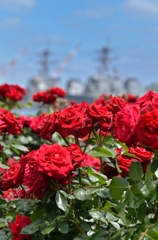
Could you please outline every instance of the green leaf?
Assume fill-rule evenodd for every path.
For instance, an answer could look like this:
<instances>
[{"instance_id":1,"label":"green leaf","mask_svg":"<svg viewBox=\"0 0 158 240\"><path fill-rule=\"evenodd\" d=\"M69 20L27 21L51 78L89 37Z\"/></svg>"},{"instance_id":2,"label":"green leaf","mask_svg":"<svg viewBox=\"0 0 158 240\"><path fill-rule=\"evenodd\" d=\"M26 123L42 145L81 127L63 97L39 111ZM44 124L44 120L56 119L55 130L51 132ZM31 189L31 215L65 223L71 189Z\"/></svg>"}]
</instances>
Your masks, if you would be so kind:
<instances>
[{"instance_id":1,"label":"green leaf","mask_svg":"<svg viewBox=\"0 0 158 240\"><path fill-rule=\"evenodd\" d=\"M29 152L28 148L22 145L14 144L10 144L11 149L14 150L16 149L21 151L28 152Z\"/></svg>"},{"instance_id":2,"label":"green leaf","mask_svg":"<svg viewBox=\"0 0 158 240\"><path fill-rule=\"evenodd\" d=\"M64 234L68 233L69 229L68 223L66 222L58 222L57 227L59 231L60 232Z\"/></svg>"},{"instance_id":3,"label":"green leaf","mask_svg":"<svg viewBox=\"0 0 158 240\"><path fill-rule=\"evenodd\" d=\"M40 230L41 234L46 235L47 235L55 229L56 225L55 220L54 222L47 224L46 223L42 224L42 227L41 225Z\"/></svg>"},{"instance_id":4,"label":"green leaf","mask_svg":"<svg viewBox=\"0 0 158 240\"><path fill-rule=\"evenodd\" d=\"M111 221L109 222L118 230L120 230L120 226L117 222Z\"/></svg>"},{"instance_id":5,"label":"green leaf","mask_svg":"<svg viewBox=\"0 0 158 240\"><path fill-rule=\"evenodd\" d=\"M108 232L104 230L99 230L93 234L90 238L90 240L109 240L110 239L109 236Z\"/></svg>"},{"instance_id":6,"label":"green leaf","mask_svg":"<svg viewBox=\"0 0 158 240\"><path fill-rule=\"evenodd\" d=\"M137 213L137 219L142 222L144 222L146 214L146 212L147 208L146 203L142 203L139 207Z\"/></svg>"},{"instance_id":7,"label":"green leaf","mask_svg":"<svg viewBox=\"0 0 158 240\"><path fill-rule=\"evenodd\" d=\"M63 193L64 192L58 191L55 197L55 201L59 209L63 210L65 212L67 208L67 199Z\"/></svg>"},{"instance_id":8,"label":"green leaf","mask_svg":"<svg viewBox=\"0 0 158 240\"><path fill-rule=\"evenodd\" d=\"M131 207L132 208L136 208L138 207L140 203L145 201L144 197L140 190L135 186L130 187L132 188L128 188L128 190L126 192L125 197L127 205Z\"/></svg>"},{"instance_id":9,"label":"green leaf","mask_svg":"<svg viewBox=\"0 0 158 240\"><path fill-rule=\"evenodd\" d=\"M151 170L151 164L148 164L146 169L145 176L145 180L147 180L153 177L153 172Z\"/></svg>"},{"instance_id":10,"label":"green leaf","mask_svg":"<svg viewBox=\"0 0 158 240\"><path fill-rule=\"evenodd\" d=\"M142 167L140 163L140 162L132 162L130 166L129 172L129 176L132 180L138 182L139 180L140 182L142 177L143 171Z\"/></svg>"},{"instance_id":11,"label":"green leaf","mask_svg":"<svg viewBox=\"0 0 158 240\"><path fill-rule=\"evenodd\" d=\"M110 192L110 193L113 198L120 199L120 198L125 190L126 190L129 184L128 183L125 179L118 177L113 177L113 178L109 186Z\"/></svg>"},{"instance_id":12,"label":"green leaf","mask_svg":"<svg viewBox=\"0 0 158 240\"><path fill-rule=\"evenodd\" d=\"M154 152L154 156L153 160L151 164L151 170L154 174L158 168L158 150L155 150Z\"/></svg>"},{"instance_id":13,"label":"green leaf","mask_svg":"<svg viewBox=\"0 0 158 240\"><path fill-rule=\"evenodd\" d=\"M1 218L0 219L0 228L5 227L3 226L7 226L6 221L5 219Z\"/></svg>"},{"instance_id":14,"label":"green leaf","mask_svg":"<svg viewBox=\"0 0 158 240\"><path fill-rule=\"evenodd\" d=\"M120 141L115 139L114 142L117 147L121 147L125 150L124 151L128 152L128 148L126 144L121 142Z\"/></svg>"},{"instance_id":15,"label":"green leaf","mask_svg":"<svg viewBox=\"0 0 158 240\"><path fill-rule=\"evenodd\" d=\"M149 239L154 240L158 239L158 231L157 233L156 229L149 229L147 233L146 234L147 237L149 237Z\"/></svg>"},{"instance_id":16,"label":"green leaf","mask_svg":"<svg viewBox=\"0 0 158 240\"><path fill-rule=\"evenodd\" d=\"M79 200L84 201L85 200L87 195L86 191L82 188L79 188L75 190L74 193L75 197Z\"/></svg>"},{"instance_id":17,"label":"green leaf","mask_svg":"<svg viewBox=\"0 0 158 240\"><path fill-rule=\"evenodd\" d=\"M76 236L73 240L89 240L89 238L84 234L80 234Z\"/></svg>"},{"instance_id":18,"label":"green leaf","mask_svg":"<svg viewBox=\"0 0 158 240\"><path fill-rule=\"evenodd\" d=\"M39 230L41 225L43 222L43 220L41 219L36 220L38 221L33 222L30 224L23 228L22 229L20 233L23 234L33 234Z\"/></svg>"},{"instance_id":19,"label":"green leaf","mask_svg":"<svg viewBox=\"0 0 158 240\"><path fill-rule=\"evenodd\" d=\"M89 179L93 182L97 182L97 181L101 184L106 184L107 178L105 175L98 172L94 169L92 167L88 167L87 169L87 173L89 177Z\"/></svg>"},{"instance_id":20,"label":"green leaf","mask_svg":"<svg viewBox=\"0 0 158 240\"><path fill-rule=\"evenodd\" d=\"M45 206L46 208L45 204L41 204L41 205L37 207L37 208L33 213L31 216L31 220L34 221L35 221L41 218L45 212Z\"/></svg>"},{"instance_id":21,"label":"green leaf","mask_svg":"<svg viewBox=\"0 0 158 240\"><path fill-rule=\"evenodd\" d=\"M116 155L112 149L108 149L108 150L105 148L99 147L95 147L89 152L88 153L88 154L96 157L114 157Z\"/></svg>"}]
</instances>

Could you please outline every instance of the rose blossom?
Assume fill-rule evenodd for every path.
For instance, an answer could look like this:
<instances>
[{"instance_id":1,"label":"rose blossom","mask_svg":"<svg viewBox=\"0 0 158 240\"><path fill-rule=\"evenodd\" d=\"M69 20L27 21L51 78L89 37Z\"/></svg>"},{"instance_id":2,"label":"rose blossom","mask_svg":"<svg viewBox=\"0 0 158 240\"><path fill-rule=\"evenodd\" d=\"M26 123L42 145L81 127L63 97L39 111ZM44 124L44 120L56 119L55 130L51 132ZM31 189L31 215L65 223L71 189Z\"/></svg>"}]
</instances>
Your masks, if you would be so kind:
<instances>
[{"instance_id":1,"label":"rose blossom","mask_svg":"<svg viewBox=\"0 0 158 240\"><path fill-rule=\"evenodd\" d=\"M52 139L52 135L55 131L57 127L57 113L55 112L49 115L44 117L40 122L38 126L38 133L39 137L43 138L43 139L51 141Z\"/></svg>"},{"instance_id":2,"label":"rose blossom","mask_svg":"<svg viewBox=\"0 0 158 240\"><path fill-rule=\"evenodd\" d=\"M17 119L14 115L14 114L5 109L1 108L0 109L0 132L6 132L12 134L20 134L21 131L23 127L23 125L20 119Z\"/></svg>"},{"instance_id":3,"label":"rose blossom","mask_svg":"<svg viewBox=\"0 0 158 240\"><path fill-rule=\"evenodd\" d=\"M32 236L30 235L24 234L20 234L20 233L22 229L23 228L30 224L31 223L31 219L27 216L23 216L19 214L16 217L15 221L13 222L15 223L8 222L9 228L10 228L13 235L13 236L12 240L32 240Z\"/></svg>"},{"instance_id":4,"label":"rose blossom","mask_svg":"<svg viewBox=\"0 0 158 240\"><path fill-rule=\"evenodd\" d=\"M35 196L38 199L42 199L42 198L45 193L49 188L49 186L47 182L48 179L47 178L43 173L39 172L38 167L38 165L34 158L35 158L36 152L38 151L34 150L28 154L30 159L26 165L24 174L24 178L23 183L26 188L27 196L29 196L31 198ZM27 155L26 157L28 157Z\"/></svg>"},{"instance_id":5,"label":"rose blossom","mask_svg":"<svg viewBox=\"0 0 158 240\"><path fill-rule=\"evenodd\" d=\"M112 112L114 114L115 114L119 111L121 110L128 104L126 100L119 96L112 97L114 96L110 95L110 99L106 106L108 110Z\"/></svg>"},{"instance_id":6,"label":"rose blossom","mask_svg":"<svg viewBox=\"0 0 158 240\"><path fill-rule=\"evenodd\" d=\"M137 122L136 132L138 140L143 144L144 144L152 149L158 149L158 109L153 107L150 111L148 110L147 112L147 110L143 113L140 116L138 123Z\"/></svg>"},{"instance_id":7,"label":"rose blossom","mask_svg":"<svg viewBox=\"0 0 158 240\"><path fill-rule=\"evenodd\" d=\"M72 171L73 167L72 168L72 163L70 157L70 153L63 147L62 147L56 143L52 145L44 144L42 145L35 156L35 159L38 164L38 168L39 172L43 173L50 177L52 177L55 179L65 178L68 174L68 173Z\"/></svg>"},{"instance_id":8,"label":"rose blossom","mask_svg":"<svg viewBox=\"0 0 158 240\"><path fill-rule=\"evenodd\" d=\"M0 185L3 191L4 190L8 190L10 188L14 188L19 187L22 183L23 182L24 170L25 164L24 164L20 162L16 162L16 161L12 163L9 169L7 169L5 173L2 175L2 179L0 181Z\"/></svg>"},{"instance_id":9,"label":"rose blossom","mask_svg":"<svg viewBox=\"0 0 158 240\"><path fill-rule=\"evenodd\" d=\"M4 97L10 99L12 101L16 101L21 100L24 96L25 94L26 96L26 90L18 85L12 85L4 84L0 86L0 97Z\"/></svg>"},{"instance_id":10,"label":"rose blossom","mask_svg":"<svg viewBox=\"0 0 158 240\"><path fill-rule=\"evenodd\" d=\"M136 103L135 104L140 107L141 112L145 110L145 109L149 109L149 107L156 106L154 107L158 108L158 93L156 92L154 92L150 90L151 91L149 91L141 97L137 99Z\"/></svg>"},{"instance_id":11,"label":"rose blossom","mask_svg":"<svg viewBox=\"0 0 158 240\"><path fill-rule=\"evenodd\" d=\"M62 110L62 111L58 113L58 123L57 132L61 134L62 136L67 137L68 135L75 134L76 131L84 127L85 126L84 117L83 119L84 112L83 114L82 108L76 108L76 105L72 106Z\"/></svg>"},{"instance_id":12,"label":"rose blossom","mask_svg":"<svg viewBox=\"0 0 158 240\"><path fill-rule=\"evenodd\" d=\"M117 156L117 160L119 168L123 171L122 172L126 174L127 176L129 173L129 169L132 162L138 162L140 161L136 158L132 157L122 154L121 154Z\"/></svg>"},{"instance_id":13,"label":"rose blossom","mask_svg":"<svg viewBox=\"0 0 158 240\"><path fill-rule=\"evenodd\" d=\"M131 144L134 142L135 138L135 132L136 126L139 116L139 111L135 106L127 105L123 108L123 109L116 114L115 123L115 132L116 138L117 138L121 141L130 145Z\"/></svg>"}]
</instances>

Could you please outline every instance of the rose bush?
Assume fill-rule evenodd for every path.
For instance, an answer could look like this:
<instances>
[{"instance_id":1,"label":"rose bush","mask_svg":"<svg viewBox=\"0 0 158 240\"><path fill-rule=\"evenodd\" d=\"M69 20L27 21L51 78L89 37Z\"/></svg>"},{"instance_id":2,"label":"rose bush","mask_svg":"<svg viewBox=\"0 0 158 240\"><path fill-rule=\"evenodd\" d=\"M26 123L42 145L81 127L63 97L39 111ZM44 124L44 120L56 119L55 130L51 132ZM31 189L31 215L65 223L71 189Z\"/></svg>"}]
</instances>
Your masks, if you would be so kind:
<instances>
[{"instance_id":1,"label":"rose bush","mask_svg":"<svg viewBox=\"0 0 158 240\"><path fill-rule=\"evenodd\" d=\"M34 94L33 99L42 103L46 107L40 112L32 116L18 115L15 110L20 104L17 100L21 100L20 96L15 100L11 97L19 87L14 87L3 84L0 88L1 100L0 119L0 235L2 240L15 239L52 240L99 240L103 239L116 240L138 240L158 239L158 195L157 191L158 173L158 131L157 122L158 111L156 101L158 94L150 91L140 98L131 95L117 96L109 96L103 95L90 104L85 102L79 103L69 103L64 99L65 93L61 88L53 88ZM5 94L6 88L10 90L10 95Z\"/></svg>"}]
</instances>

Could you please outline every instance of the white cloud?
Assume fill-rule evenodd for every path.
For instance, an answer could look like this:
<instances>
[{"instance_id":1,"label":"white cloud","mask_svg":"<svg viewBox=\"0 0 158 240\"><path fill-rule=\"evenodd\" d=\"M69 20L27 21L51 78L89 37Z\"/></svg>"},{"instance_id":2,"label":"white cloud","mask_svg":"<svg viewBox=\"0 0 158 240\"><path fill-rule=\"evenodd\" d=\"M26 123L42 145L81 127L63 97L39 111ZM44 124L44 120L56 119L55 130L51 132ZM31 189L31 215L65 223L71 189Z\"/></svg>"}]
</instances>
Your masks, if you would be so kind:
<instances>
[{"instance_id":1,"label":"white cloud","mask_svg":"<svg viewBox=\"0 0 158 240\"><path fill-rule=\"evenodd\" d=\"M4 28L7 29L5 28L10 28L20 25L21 21L19 18L8 18L10 19L1 20L0 23L0 29Z\"/></svg>"},{"instance_id":2,"label":"white cloud","mask_svg":"<svg viewBox=\"0 0 158 240\"><path fill-rule=\"evenodd\" d=\"M36 0L0 0L0 9L1 9L13 12L18 12L24 9L28 9L33 8L36 4Z\"/></svg>"},{"instance_id":3,"label":"white cloud","mask_svg":"<svg viewBox=\"0 0 158 240\"><path fill-rule=\"evenodd\" d=\"M156 0L126 0L124 6L127 9L136 13L141 14L153 16L158 16L158 1Z\"/></svg>"}]
</instances>

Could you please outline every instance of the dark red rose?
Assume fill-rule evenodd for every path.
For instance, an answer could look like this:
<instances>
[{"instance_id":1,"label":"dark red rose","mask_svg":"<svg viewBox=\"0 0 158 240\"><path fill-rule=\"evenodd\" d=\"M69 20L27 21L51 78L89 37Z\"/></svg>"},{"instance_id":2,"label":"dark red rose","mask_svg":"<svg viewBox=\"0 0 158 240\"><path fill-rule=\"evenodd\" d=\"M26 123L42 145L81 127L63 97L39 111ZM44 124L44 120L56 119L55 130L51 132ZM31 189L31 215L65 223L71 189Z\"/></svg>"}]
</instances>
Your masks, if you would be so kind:
<instances>
[{"instance_id":1,"label":"dark red rose","mask_svg":"<svg viewBox=\"0 0 158 240\"><path fill-rule=\"evenodd\" d=\"M117 156L117 160L119 168L121 169L124 174L129 175L129 169L132 162L138 162L140 161L136 158L132 157L122 154L121 154Z\"/></svg>"},{"instance_id":2,"label":"dark red rose","mask_svg":"<svg viewBox=\"0 0 158 240\"><path fill-rule=\"evenodd\" d=\"M30 127L34 132L38 134L39 132L39 128L38 128L41 124L47 115L44 113L40 114L42 115L32 117L32 119L29 126L30 126Z\"/></svg>"},{"instance_id":3,"label":"dark red rose","mask_svg":"<svg viewBox=\"0 0 158 240\"><path fill-rule=\"evenodd\" d=\"M45 92L43 91L39 92L38 92L32 95L32 99L37 102L44 102L45 96Z\"/></svg>"},{"instance_id":4,"label":"dark red rose","mask_svg":"<svg viewBox=\"0 0 158 240\"><path fill-rule=\"evenodd\" d=\"M115 134L116 138L117 138L121 141L130 145L130 144L134 143L135 139L135 133L136 125L138 121L139 115L139 111L137 107L129 105L126 105L123 109L116 114L115 123Z\"/></svg>"},{"instance_id":5,"label":"dark red rose","mask_svg":"<svg viewBox=\"0 0 158 240\"><path fill-rule=\"evenodd\" d=\"M58 113L58 123L57 132L58 132L63 136L65 137L69 135L73 134L78 130L84 127L85 126L85 122L84 122L82 109L79 109L74 106L76 105L69 107L65 109Z\"/></svg>"},{"instance_id":6,"label":"dark red rose","mask_svg":"<svg viewBox=\"0 0 158 240\"><path fill-rule=\"evenodd\" d=\"M16 118L13 113L9 112L9 111L2 108L0 108L0 132L4 132L12 134L20 134L21 131L23 127L23 125L21 121L21 120Z\"/></svg>"},{"instance_id":7,"label":"dark red rose","mask_svg":"<svg viewBox=\"0 0 158 240\"><path fill-rule=\"evenodd\" d=\"M152 149L158 149L158 110L157 108L153 108L149 111L146 111L140 115L140 117L138 123L137 122L136 132L138 140L143 144L144 144Z\"/></svg>"},{"instance_id":8,"label":"dark red rose","mask_svg":"<svg viewBox=\"0 0 158 240\"><path fill-rule=\"evenodd\" d=\"M28 195L31 199L32 198L36 197L38 199L42 199L42 198L47 190L49 189L49 186L47 182L48 179L46 177L43 173L39 172L38 168L38 164L37 163L34 159L35 158L31 158L26 165L25 170L24 176L24 180L23 183L26 187L27 197Z\"/></svg>"},{"instance_id":9,"label":"dark red rose","mask_svg":"<svg viewBox=\"0 0 158 240\"><path fill-rule=\"evenodd\" d=\"M123 98L119 96L112 97L114 96L110 95L110 100L107 104L106 106L108 110L112 112L114 114L115 114L119 111L121 110L128 104L126 100Z\"/></svg>"},{"instance_id":10,"label":"dark red rose","mask_svg":"<svg viewBox=\"0 0 158 240\"><path fill-rule=\"evenodd\" d=\"M61 97L65 97L66 93L64 90L58 87L52 87L50 90L50 92L57 96Z\"/></svg>"},{"instance_id":11,"label":"dark red rose","mask_svg":"<svg viewBox=\"0 0 158 240\"><path fill-rule=\"evenodd\" d=\"M85 157L84 161L81 162L81 167L86 167L90 166L94 168L96 171L100 171L100 160L96 158L94 158L94 157L89 155L85 153L84 155Z\"/></svg>"},{"instance_id":12,"label":"dark red rose","mask_svg":"<svg viewBox=\"0 0 158 240\"><path fill-rule=\"evenodd\" d=\"M43 144L37 152L37 153L34 158L38 164L38 168L39 172L43 173L46 175L55 179L59 179L67 177L68 173L70 173L71 172L73 168L70 156L70 153L65 149L67 148L62 147L56 143L57 144L51 145Z\"/></svg>"},{"instance_id":13,"label":"dark red rose","mask_svg":"<svg viewBox=\"0 0 158 240\"><path fill-rule=\"evenodd\" d=\"M52 141L52 134L56 131L57 125L57 113L55 112L51 114L47 116L46 115L38 125L38 133L39 137L40 137L46 140Z\"/></svg>"},{"instance_id":14,"label":"dark red rose","mask_svg":"<svg viewBox=\"0 0 158 240\"><path fill-rule=\"evenodd\" d=\"M100 97L99 95L99 99L98 97L94 102L95 104L105 106L107 102L108 98L109 97L104 94L103 93Z\"/></svg>"},{"instance_id":15,"label":"dark red rose","mask_svg":"<svg viewBox=\"0 0 158 240\"><path fill-rule=\"evenodd\" d=\"M88 106L88 113L92 119L97 120L101 118L103 118L107 116L108 112L107 108L105 106L99 105L93 103L89 105Z\"/></svg>"},{"instance_id":16,"label":"dark red rose","mask_svg":"<svg viewBox=\"0 0 158 240\"><path fill-rule=\"evenodd\" d=\"M138 98L138 96L134 96L131 94L124 94L122 97L130 104L134 104Z\"/></svg>"},{"instance_id":17,"label":"dark red rose","mask_svg":"<svg viewBox=\"0 0 158 240\"><path fill-rule=\"evenodd\" d=\"M146 163L144 162L149 163L150 163L152 158L154 155L154 153L153 152L148 150L143 147L139 146L134 147L136 148L132 147L131 146L128 150L130 154L131 153L135 155L139 160L141 163Z\"/></svg>"},{"instance_id":18,"label":"dark red rose","mask_svg":"<svg viewBox=\"0 0 158 240\"><path fill-rule=\"evenodd\" d=\"M130 147L128 151L130 152L128 153L134 154L139 160L142 165L142 166L144 170L144 172L146 171L146 167L150 162L151 164L151 161L154 155L154 153L142 147L138 146L137 147L133 148L135 147Z\"/></svg>"},{"instance_id":19,"label":"dark red rose","mask_svg":"<svg viewBox=\"0 0 158 240\"><path fill-rule=\"evenodd\" d=\"M24 96L25 94L26 96L26 90L18 85L13 85L3 84L5 85L1 85L0 88L0 97L4 97L10 99L12 101L16 101L21 100Z\"/></svg>"},{"instance_id":20,"label":"dark red rose","mask_svg":"<svg viewBox=\"0 0 158 240\"><path fill-rule=\"evenodd\" d=\"M11 164L9 169L7 169L5 173L2 176L1 182L0 183L2 190L8 190L10 188L16 188L20 186L22 184L24 175L25 163L23 160L20 160L20 162L15 161Z\"/></svg>"},{"instance_id":21,"label":"dark red rose","mask_svg":"<svg viewBox=\"0 0 158 240\"><path fill-rule=\"evenodd\" d=\"M149 107L156 106L154 107L158 108L158 93L156 92L154 92L150 90L151 91L149 91L141 97L137 99L136 103L135 104L139 106L141 112L145 110L151 108Z\"/></svg>"},{"instance_id":22,"label":"dark red rose","mask_svg":"<svg viewBox=\"0 0 158 240\"><path fill-rule=\"evenodd\" d=\"M67 151L71 152L70 153L70 157L72 162L73 167L76 168L81 167L81 162L84 161L85 158L84 154L79 146L79 145L76 144L72 144L67 147Z\"/></svg>"},{"instance_id":23,"label":"dark red rose","mask_svg":"<svg viewBox=\"0 0 158 240\"><path fill-rule=\"evenodd\" d=\"M22 114L19 118L21 121L23 125L24 126L29 127L32 121L32 117L23 115Z\"/></svg>"},{"instance_id":24,"label":"dark red rose","mask_svg":"<svg viewBox=\"0 0 158 240\"><path fill-rule=\"evenodd\" d=\"M8 222L9 226L9 228L10 228L13 235L13 236L12 240L32 240L32 236L31 235L21 234L20 233L23 227L25 227L31 223L31 221L29 217L27 216L23 216L19 214L16 217L15 221L13 222L15 223Z\"/></svg>"}]
</instances>

